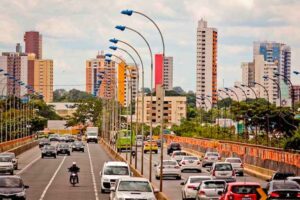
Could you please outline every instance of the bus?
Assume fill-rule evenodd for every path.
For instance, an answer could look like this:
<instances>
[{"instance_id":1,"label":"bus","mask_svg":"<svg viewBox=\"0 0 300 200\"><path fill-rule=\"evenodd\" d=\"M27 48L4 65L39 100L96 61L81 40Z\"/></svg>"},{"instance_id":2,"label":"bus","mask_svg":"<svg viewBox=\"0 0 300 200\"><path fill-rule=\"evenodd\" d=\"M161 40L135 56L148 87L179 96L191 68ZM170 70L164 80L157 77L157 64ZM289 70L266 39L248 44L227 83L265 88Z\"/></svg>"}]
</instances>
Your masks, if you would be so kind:
<instances>
[{"instance_id":1,"label":"bus","mask_svg":"<svg viewBox=\"0 0 300 200\"><path fill-rule=\"evenodd\" d=\"M130 143L131 139L130 130L124 129L122 130L121 130L117 133L116 138L116 144L117 150L118 152L122 152L124 150L130 150ZM135 142L135 135L133 132L132 139L132 146L134 146Z\"/></svg>"}]
</instances>

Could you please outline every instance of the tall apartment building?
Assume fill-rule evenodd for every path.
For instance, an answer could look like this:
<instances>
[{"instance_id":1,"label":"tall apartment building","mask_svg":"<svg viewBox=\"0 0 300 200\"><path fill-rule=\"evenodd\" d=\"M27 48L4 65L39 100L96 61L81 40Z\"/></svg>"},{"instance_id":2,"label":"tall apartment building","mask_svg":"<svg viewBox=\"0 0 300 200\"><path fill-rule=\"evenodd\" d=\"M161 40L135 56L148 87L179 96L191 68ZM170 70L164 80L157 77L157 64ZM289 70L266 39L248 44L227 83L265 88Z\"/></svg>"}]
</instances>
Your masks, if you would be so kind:
<instances>
[{"instance_id":1,"label":"tall apartment building","mask_svg":"<svg viewBox=\"0 0 300 200\"><path fill-rule=\"evenodd\" d=\"M27 83L27 76L28 70L27 72L28 60L27 55L23 53L11 52L4 52L0 58L0 65L3 70L22 82ZM27 89L14 81L14 80L9 78L2 73L0 74L1 88L1 95L7 96L8 95L14 95L18 97L22 97L23 96L27 93Z\"/></svg>"},{"instance_id":2,"label":"tall apartment building","mask_svg":"<svg viewBox=\"0 0 300 200\"><path fill-rule=\"evenodd\" d=\"M159 102L160 102L159 96L153 96L152 107L151 104L151 97L149 96L145 96L144 99L144 108L142 106L142 97L140 94L137 99L139 103L137 108L137 103L136 106L136 113L138 113L138 121L142 121L142 110L143 108L145 112L144 119L145 124L150 124L151 119L154 126L156 126L161 123L161 116L163 111L163 114L164 124L168 126L174 124L180 125L181 119L186 118L186 97L184 96L165 96L164 99L163 106L163 110L161 110L162 106ZM158 90L162 87L157 87L158 91L157 92L158 94L162 93Z\"/></svg>"},{"instance_id":3,"label":"tall apartment building","mask_svg":"<svg viewBox=\"0 0 300 200\"><path fill-rule=\"evenodd\" d=\"M101 54L99 54L94 58L86 61L86 92L92 94L101 98L110 99L114 97L115 96L116 80L115 75L116 77L115 70L115 63L114 61L108 62L105 61L105 57L102 51Z\"/></svg>"},{"instance_id":4,"label":"tall apartment building","mask_svg":"<svg viewBox=\"0 0 300 200\"><path fill-rule=\"evenodd\" d=\"M242 84L247 85L251 87L254 87L253 81L254 83L255 79L255 67L254 62L244 62L241 64L242 74Z\"/></svg>"},{"instance_id":5,"label":"tall apartment building","mask_svg":"<svg viewBox=\"0 0 300 200\"><path fill-rule=\"evenodd\" d=\"M217 64L217 37L218 33L216 28L212 28L207 26L207 21L202 19L198 22L197 35L197 47L196 70L196 98L200 98L208 95L212 97L213 104L217 104ZM208 105L210 104L206 98L205 101L197 101L197 107L205 108L205 104Z\"/></svg>"},{"instance_id":6,"label":"tall apartment building","mask_svg":"<svg viewBox=\"0 0 300 200\"><path fill-rule=\"evenodd\" d=\"M41 94L42 95L45 102L48 103L53 101L53 60L47 59L36 59L34 60L33 79L33 87L36 92Z\"/></svg>"},{"instance_id":7,"label":"tall apartment building","mask_svg":"<svg viewBox=\"0 0 300 200\"><path fill-rule=\"evenodd\" d=\"M264 60L269 63L272 62L277 64L277 68L276 72L281 74L290 79L291 75L291 50L290 46L281 43L275 42L263 41L265 42L254 42L253 54L256 55L263 55ZM286 99L290 98L289 90L288 85L288 80L286 79L281 76L276 78L279 82L281 91L281 98Z\"/></svg>"},{"instance_id":8,"label":"tall apartment building","mask_svg":"<svg viewBox=\"0 0 300 200\"><path fill-rule=\"evenodd\" d=\"M35 54L37 59L42 59L42 35L38 33L40 32L34 31L27 31L29 32L25 32L24 36L25 48L25 53L33 53Z\"/></svg>"},{"instance_id":9,"label":"tall apartment building","mask_svg":"<svg viewBox=\"0 0 300 200\"><path fill-rule=\"evenodd\" d=\"M157 88L157 85L163 85L163 88L166 90L172 90L173 88L173 57L171 56L165 56L163 59L163 54L155 54L155 88Z\"/></svg>"}]
</instances>

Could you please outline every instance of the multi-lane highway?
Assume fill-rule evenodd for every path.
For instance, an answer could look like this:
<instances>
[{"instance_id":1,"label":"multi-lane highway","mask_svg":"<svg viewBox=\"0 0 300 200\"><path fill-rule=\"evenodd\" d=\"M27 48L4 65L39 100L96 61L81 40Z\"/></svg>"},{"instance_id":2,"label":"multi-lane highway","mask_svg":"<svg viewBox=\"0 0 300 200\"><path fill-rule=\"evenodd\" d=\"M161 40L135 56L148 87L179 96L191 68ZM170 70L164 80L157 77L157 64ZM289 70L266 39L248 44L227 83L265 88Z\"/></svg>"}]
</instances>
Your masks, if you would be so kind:
<instances>
[{"instance_id":1,"label":"multi-lane highway","mask_svg":"<svg viewBox=\"0 0 300 200\"><path fill-rule=\"evenodd\" d=\"M26 193L27 193L27 199L32 200L52 200L56 199L71 200L100 200L109 198L109 194L101 194L99 190L100 181L99 172L104 162L111 159L99 144L88 144L85 148L85 152L75 152L71 153L71 156L57 156L57 159L49 158L41 159L40 150L38 147L29 150L18 156L19 160L19 170L15 171L15 174L20 175L23 179L25 184L30 186ZM69 173L66 169L71 166L73 161L77 162L77 163L80 168L79 179L80 177L80 183L74 187L69 184Z\"/></svg>"},{"instance_id":2,"label":"multi-lane highway","mask_svg":"<svg viewBox=\"0 0 300 200\"><path fill-rule=\"evenodd\" d=\"M206 168L202 168L202 172L201 173L187 172L182 173L182 180L177 180L172 178L163 180L163 191L169 199L174 200L181 200L182 198L181 190L182 186L179 184L182 182L190 176L197 175L209 175L209 174ZM159 188L159 180L155 180L155 169L154 164L160 162L160 150L158 154L152 154L153 156L152 171L152 181L157 188ZM257 182L264 186L266 185L266 182L262 180L255 177L250 176L247 174L243 175L245 176L237 176L237 181ZM144 176L149 179L149 168L150 168L149 164L149 160L150 154L148 154L150 153L144 154ZM138 168L140 171L140 161L141 153L138 149ZM164 152L164 159L167 160L167 159L171 159L169 155L168 156L165 150ZM121 154L125 157L125 153ZM133 161L133 166L134 164L134 159Z\"/></svg>"}]
</instances>

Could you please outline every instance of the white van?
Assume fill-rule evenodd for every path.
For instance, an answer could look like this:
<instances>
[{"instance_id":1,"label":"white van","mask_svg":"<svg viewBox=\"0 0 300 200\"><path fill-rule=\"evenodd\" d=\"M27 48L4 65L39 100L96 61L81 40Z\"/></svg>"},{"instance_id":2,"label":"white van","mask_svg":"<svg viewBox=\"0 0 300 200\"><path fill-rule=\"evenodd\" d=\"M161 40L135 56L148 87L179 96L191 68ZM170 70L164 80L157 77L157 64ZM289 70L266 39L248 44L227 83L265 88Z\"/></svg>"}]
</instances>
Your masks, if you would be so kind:
<instances>
[{"instance_id":1,"label":"white van","mask_svg":"<svg viewBox=\"0 0 300 200\"><path fill-rule=\"evenodd\" d=\"M101 181L100 180L101 193L108 192L110 192L111 187L114 187L117 180L122 177L130 177L132 174L129 166L126 162L114 161L106 161L103 166L102 171L100 171L100 175Z\"/></svg>"}]
</instances>

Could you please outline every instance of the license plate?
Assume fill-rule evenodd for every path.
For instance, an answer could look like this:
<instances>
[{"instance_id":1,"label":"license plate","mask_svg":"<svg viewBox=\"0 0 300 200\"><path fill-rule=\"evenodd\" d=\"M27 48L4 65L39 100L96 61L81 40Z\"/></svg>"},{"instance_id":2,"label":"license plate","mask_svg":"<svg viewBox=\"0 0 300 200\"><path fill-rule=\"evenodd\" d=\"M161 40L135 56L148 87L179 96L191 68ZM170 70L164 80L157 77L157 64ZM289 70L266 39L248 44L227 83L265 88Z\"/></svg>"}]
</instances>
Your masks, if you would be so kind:
<instances>
[{"instance_id":1,"label":"license plate","mask_svg":"<svg viewBox=\"0 0 300 200\"><path fill-rule=\"evenodd\" d=\"M243 200L251 200L251 198L245 197L243 198L241 199Z\"/></svg>"},{"instance_id":2,"label":"license plate","mask_svg":"<svg viewBox=\"0 0 300 200\"><path fill-rule=\"evenodd\" d=\"M226 176L228 174L219 174L222 176Z\"/></svg>"},{"instance_id":3,"label":"license plate","mask_svg":"<svg viewBox=\"0 0 300 200\"><path fill-rule=\"evenodd\" d=\"M189 161L189 163L193 163L193 161Z\"/></svg>"}]
</instances>

